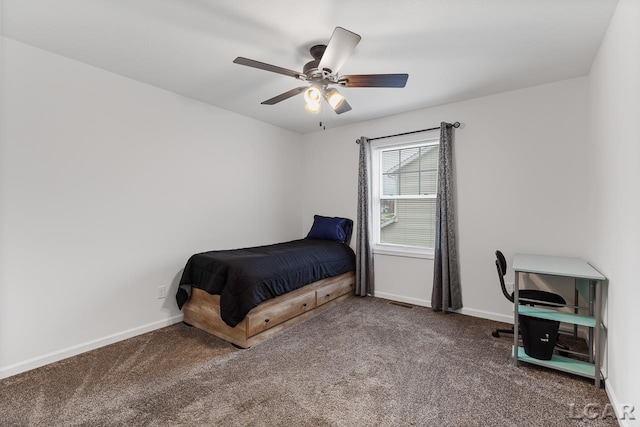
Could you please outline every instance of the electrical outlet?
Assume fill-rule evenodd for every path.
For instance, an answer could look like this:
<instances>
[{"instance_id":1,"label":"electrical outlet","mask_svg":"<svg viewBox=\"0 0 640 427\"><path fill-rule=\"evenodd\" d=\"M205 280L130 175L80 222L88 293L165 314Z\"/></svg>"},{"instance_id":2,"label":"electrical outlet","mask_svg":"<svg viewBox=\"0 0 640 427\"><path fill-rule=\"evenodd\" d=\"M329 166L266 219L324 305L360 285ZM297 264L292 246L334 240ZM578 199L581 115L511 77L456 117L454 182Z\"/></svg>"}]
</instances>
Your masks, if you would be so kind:
<instances>
[{"instance_id":1,"label":"electrical outlet","mask_svg":"<svg viewBox=\"0 0 640 427\"><path fill-rule=\"evenodd\" d=\"M166 298L167 291L165 286L159 286L157 292L157 297L158 299L162 299Z\"/></svg>"}]
</instances>

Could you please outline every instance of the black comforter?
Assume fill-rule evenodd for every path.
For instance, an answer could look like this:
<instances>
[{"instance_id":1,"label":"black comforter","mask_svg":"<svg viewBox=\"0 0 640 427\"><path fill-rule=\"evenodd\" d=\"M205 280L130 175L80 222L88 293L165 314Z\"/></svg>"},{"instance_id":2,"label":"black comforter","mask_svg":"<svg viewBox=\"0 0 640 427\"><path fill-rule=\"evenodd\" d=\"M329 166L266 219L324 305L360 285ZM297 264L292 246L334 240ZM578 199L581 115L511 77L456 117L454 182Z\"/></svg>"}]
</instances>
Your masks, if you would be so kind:
<instances>
[{"instance_id":1,"label":"black comforter","mask_svg":"<svg viewBox=\"0 0 640 427\"><path fill-rule=\"evenodd\" d=\"M262 302L322 279L339 275L355 269L355 254L346 244L328 240L301 239L289 242L251 248L208 252L193 255L187 262L180 282L176 300L180 308L188 300L193 286L204 290L211 294L219 294L221 318L232 328L242 320L251 309Z\"/></svg>"}]
</instances>

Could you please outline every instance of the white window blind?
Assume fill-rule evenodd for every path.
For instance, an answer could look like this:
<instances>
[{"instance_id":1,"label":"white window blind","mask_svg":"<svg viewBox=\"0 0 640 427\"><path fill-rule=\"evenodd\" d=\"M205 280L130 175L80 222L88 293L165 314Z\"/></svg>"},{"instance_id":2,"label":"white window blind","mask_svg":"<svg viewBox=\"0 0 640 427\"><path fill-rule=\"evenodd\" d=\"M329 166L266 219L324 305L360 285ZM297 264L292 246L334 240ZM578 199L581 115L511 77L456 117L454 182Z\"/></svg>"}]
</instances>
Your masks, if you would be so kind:
<instances>
[{"instance_id":1,"label":"white window blind","mask_svg":"<svg viewBox=\"0 0 640 427\"><path fill-rule=\"evenodd\" d=\"M376 149L377 164L374 169L378 180L375 209L379 212L379 225L377 244L384 245L425 249L433 249L435 241L435 211L438 157L439 145L436 139L417 143L389 148L380 147Z\"/></svg>"}]
</instances>

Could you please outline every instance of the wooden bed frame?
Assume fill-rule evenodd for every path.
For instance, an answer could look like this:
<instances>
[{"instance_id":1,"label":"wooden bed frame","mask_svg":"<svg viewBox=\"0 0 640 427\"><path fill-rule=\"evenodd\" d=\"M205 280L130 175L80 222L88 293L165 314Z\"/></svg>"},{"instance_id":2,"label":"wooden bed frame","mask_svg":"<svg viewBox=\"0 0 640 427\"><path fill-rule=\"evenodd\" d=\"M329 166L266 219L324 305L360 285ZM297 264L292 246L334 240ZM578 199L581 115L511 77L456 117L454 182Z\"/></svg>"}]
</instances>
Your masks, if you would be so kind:
<instances>
[{"instance_id":1,"label":"wooden bed frame","mask_svg":"<svg viewBox=\"0 0 640 427\"><path fill-rule=\"evenodd\" d=\"M327 309L353 295L355 287L355 276L352 271L341 275L321 280L264 302L252 309L242 321L232 328L223 321L220 315L220 295L210 295L205 291L194 287L190 298L183 307L185 323L203 330L242 348L247 348L264 340Z\"/></svg>"}]
</instances>

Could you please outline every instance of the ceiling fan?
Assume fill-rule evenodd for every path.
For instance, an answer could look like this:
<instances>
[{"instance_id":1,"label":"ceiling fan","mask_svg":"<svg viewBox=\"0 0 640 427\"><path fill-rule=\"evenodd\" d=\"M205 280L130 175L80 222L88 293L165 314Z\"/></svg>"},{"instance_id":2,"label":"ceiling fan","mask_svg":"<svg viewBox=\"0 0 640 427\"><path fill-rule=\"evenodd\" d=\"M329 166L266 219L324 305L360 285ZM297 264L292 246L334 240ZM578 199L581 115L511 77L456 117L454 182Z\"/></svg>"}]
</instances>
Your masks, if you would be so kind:
<instances>
[{"instance_id":1,"label":"ceiling fan","mask_svg":"<svg viewBox=\"0 0 640 427\"><path fill-rule=\"evenodd\" d=\"M289 76L310 84L295 88L262 102L265 105L273 105L287 99L304 92L307 110L314 113L319 113L322 99L325 99L338 115L351 110L351 107L337 89L330 87L334 85L350 88L358 87L403 88L406 84L409 74L388 74L346 75L340 76L338 72L361 39L359 35L340 27L336 27L333 33L328 45L315 45L310 48L310 54L315 59L305 64L302 73L239 56L232 62L239 64Z\"/></svg>"}]
</instances>

